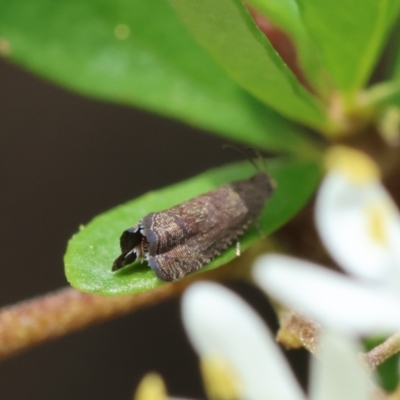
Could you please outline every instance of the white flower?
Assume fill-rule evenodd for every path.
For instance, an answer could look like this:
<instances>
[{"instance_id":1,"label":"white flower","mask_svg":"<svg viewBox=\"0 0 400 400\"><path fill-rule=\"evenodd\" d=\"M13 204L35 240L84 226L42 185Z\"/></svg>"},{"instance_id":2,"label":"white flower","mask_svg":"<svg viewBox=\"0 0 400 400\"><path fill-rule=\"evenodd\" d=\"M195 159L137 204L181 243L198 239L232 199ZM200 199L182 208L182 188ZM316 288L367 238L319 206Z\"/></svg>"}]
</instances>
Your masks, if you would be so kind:
<instances>
[{"instance_id":1,"label":"white flower","mask_svg":"<svg viewBox=\"0 0 400 400\"><path fill-rule=\"evenodd\" d=\"M266 400L305 400L306 396L300 388L279 348L272 337L271 333L260 318L246 303L233 293L217 284L201 282L193 285L184 293L182 307L182 316L185 328L190 340L205 366L206 380L212 387L207 387L209 393L217 393L217 398L232 398ZM330 334L323 337L320 361L313 360L311 371L310 400L370 400L372 391L371 384L365 370L360 364L357 355L358 348L353 341ZM231 378L230 396L222 396L226 392L227 376ZM213 373L213 379L207 379L207 369Z\"/></svg>"},{"instance_id":2,"label":"white flower","mask_svg":"<svg viewBox=\"0 0 400 400\"><path fill-rule=\"evenodd\" d=\"M361 152L341 147L336 147L327 154L327 165L329 172L320 186L316 202L315 220L318 231L327 249L340 266L348 272L357 276L379 282L394 284L400 289L400 215L393 201L381 183L379 177L379 171L373 161Z\"/></svg>"},{"instance_id":3,"label":"white flower","mask_svg":"<svg viewBox=\"0 0 400 400\"><path fill-rule=\"evenodd\" d=\"M386 334L400 329L400 296L384 287L349 278L318 265L291 257L274 254L269 254L258 259L253 270L253 276L256 283L277 300L331 329L340 330L348 334L361 334L368 335L378 333Z\"/></svg>"},{"instance_id":4,"label":"white flower","mask_svg":"<svg viewBox=\"0 0 400 400\"><path fill-rule=\"evenodd\" d=\"M329 253L345 271L353 275L352 279L313 264L283 256L269 255L260 258L256 263L253 274L256 282L279 301L310 316L325 325L357 334L389 333L400 328L400 215L394 203L380 181L378 168L370 158L361 152L342 147L335 147L327 156L328 172L317 193L315 219L318 231Z\"/></svg>"}]
</instances>

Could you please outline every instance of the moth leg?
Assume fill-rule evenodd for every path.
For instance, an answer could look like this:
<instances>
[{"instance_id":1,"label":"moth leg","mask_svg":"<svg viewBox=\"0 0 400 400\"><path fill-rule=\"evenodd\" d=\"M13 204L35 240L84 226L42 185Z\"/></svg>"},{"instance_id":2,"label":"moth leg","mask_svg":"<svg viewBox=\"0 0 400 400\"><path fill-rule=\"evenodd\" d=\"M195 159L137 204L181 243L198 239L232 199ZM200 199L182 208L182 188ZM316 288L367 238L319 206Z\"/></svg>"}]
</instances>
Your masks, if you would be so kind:
<instances>
[{"instance_id":1,"label":"moth leg","mask_svg":"<svg viewBox=\"0 0 400 400\"><path fill-rule=\"evenodd\" d=\"M240 241L237 241L236 244L236 256L238 256L238 258L241 254L241 248Z\"/></svg>"},{"instance_id":2,"label":"moth leg","mask_svg":"<svg viewBox=\"0 0 400 400\"><path fill-rule=\"evenodd\" d=\"M261 227L260 222L258 219L255 223L255 225L257 229L258 230L260 235L262 238L263 239L267 238L266 237L266 236Z\"/></svg>"}]
</instances>

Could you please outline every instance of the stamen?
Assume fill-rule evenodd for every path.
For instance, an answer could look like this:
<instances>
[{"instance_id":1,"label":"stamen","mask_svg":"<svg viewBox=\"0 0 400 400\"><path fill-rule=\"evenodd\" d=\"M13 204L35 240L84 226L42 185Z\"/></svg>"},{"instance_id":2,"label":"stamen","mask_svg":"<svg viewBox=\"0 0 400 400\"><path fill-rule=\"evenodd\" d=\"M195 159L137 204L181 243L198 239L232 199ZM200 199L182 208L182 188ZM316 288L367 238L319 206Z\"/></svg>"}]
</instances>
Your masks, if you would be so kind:
<instances>
[{"instance_id":1,"label":"stamen","mask_svg":"<svg viewBox=\"0 0 400 400\"><path fill-rule=\"evenodd\" d=\"M241 398L241 393L239 381L236 375L232 370L231 366L224 360L220 357L212 356L201 357L201 361L200 365L204 383L205 390L209 399L214 400L233 400Z\"/></svg>"},{"instance_id":2,"label":"stamen","mask_svg":"<svg viewBox=\"0 0 400 400\"><path fill-rule=\"evenodd\" d=\"M378 204L374 204L367 207L366 211L367 217L368 231L374 241L380 244L384 245L388 243L386 217L384 210Z\"/></svg>"},{"instance_id":3,"label":"stamen","mask_svg":"<svg viewBox=\"0 0 400 400\"><path fill-rule=\"evenodd\" d=\"M149 373L142 379L136 391L134 396L134 400L167 400L167 394L166 389L164 383L162 379L159 374L153 373Z\"/></svg>"},{"instance_id":4,"label":"stamen","mask_svg":"<svg viewBox=\"0 0 400 400\"><path fill-rule=\"evenodd\" d=\"M340 170L354 185L364 185L374 181L380 180L380 174L379 169L375 162L367 155L360 151L343 146L336 146L327 152L325 159L325 164L328 171Z\"/></svg>"}]
</instances>

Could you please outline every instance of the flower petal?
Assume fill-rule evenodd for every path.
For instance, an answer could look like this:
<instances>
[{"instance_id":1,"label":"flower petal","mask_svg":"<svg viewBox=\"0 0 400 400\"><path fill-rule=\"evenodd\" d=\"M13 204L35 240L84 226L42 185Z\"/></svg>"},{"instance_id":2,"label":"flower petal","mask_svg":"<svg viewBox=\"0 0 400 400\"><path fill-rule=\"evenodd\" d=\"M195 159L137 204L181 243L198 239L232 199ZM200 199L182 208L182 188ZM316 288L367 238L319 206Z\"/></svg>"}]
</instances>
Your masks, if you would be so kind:
<instances>
[{"instance_id":1,"label":"flower petal","mask_svg":"<svg viewBox=\"0 0 400 400\"><path fill-rule=\"evenodd\" d=\"M311 263L282 255L267 255L258 259L253 270L254 281L259 285L269 294L284 304L298 311L328 327L333 329L355 334L389 333L400 329L400 296L382 286L372 285L354 280Z\"/></svg>"},{"instance_id":2,"label":"flower petal","mask_svg":"<svg viewBox=\"0 0 400 400\"><path fill-rule=\"evenodd\" d=\"M242 300L232 292L216 284L201 282L193 285L183 294L182 315L184 326L195 349L202 358L219 357L225 360L230 365L240 381L241 392L240 397L246 399L267 399L304 400L304 396L287 363L268 329L258 315Z\"/></svg>"},{"instance_id":3,"label":"flower petal","mask_svg":"<svg viewBox=\"0 0 400 400\"><path fill-rule=\"evenodd\" d=\"M332 165L330 171L322 182L317 195L315 213L315 220L318 231L326 247L331 255L342 268L351 273L361 277L400 286L400 215L394 203L374 172L371 165L372 161L364 154L352 151L346 157L356 157L358 164L353 166L347 159L338 161ZM366 165L362 179L358 178L364 162ZM353 176L358 172L357 177Z\"/></svg>"},{"instance_id":4,"label":"flower petal","mask_svg":"<svg viewBox=\"0 0 400 400\"><path fill-rule=\"evenodd\" d=\"M321 356L319 360L313 358L311 366L310 395L310 400L367 400L372 399L373 390L370 379L367 373L366 368L362 366L361 361L358 354L361 350L357 344L349 339L329 333L322 336L321 343Z\"/></svg>"}]
</instances>

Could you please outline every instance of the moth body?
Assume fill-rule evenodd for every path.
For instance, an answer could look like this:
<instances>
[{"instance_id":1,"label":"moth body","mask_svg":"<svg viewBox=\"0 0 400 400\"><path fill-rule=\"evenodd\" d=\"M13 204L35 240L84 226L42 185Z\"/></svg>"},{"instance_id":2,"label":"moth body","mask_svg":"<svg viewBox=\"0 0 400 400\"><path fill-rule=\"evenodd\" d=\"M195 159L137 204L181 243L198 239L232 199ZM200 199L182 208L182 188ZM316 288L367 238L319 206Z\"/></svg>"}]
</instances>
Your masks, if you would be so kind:
<instances>
[{"instance_id":1,"label":"moth body","mask_svg":"<svg viewBox=\"0 0 400 400\"><path fill-rule=\"evenodd\" d=\"M265 172L259 172L248 179L235 181L221 186L211 191L198 196L164 211L150 213L135 225L123 232L120 240L121 254L114 262L112 270L115 271L137 260L146 260L159 279L166 281L173 281L181 278L199 269L217 256L235 241L260 215L267 200L272 195L274 184L270 177Z\"/></svg>"}]
</instances>

